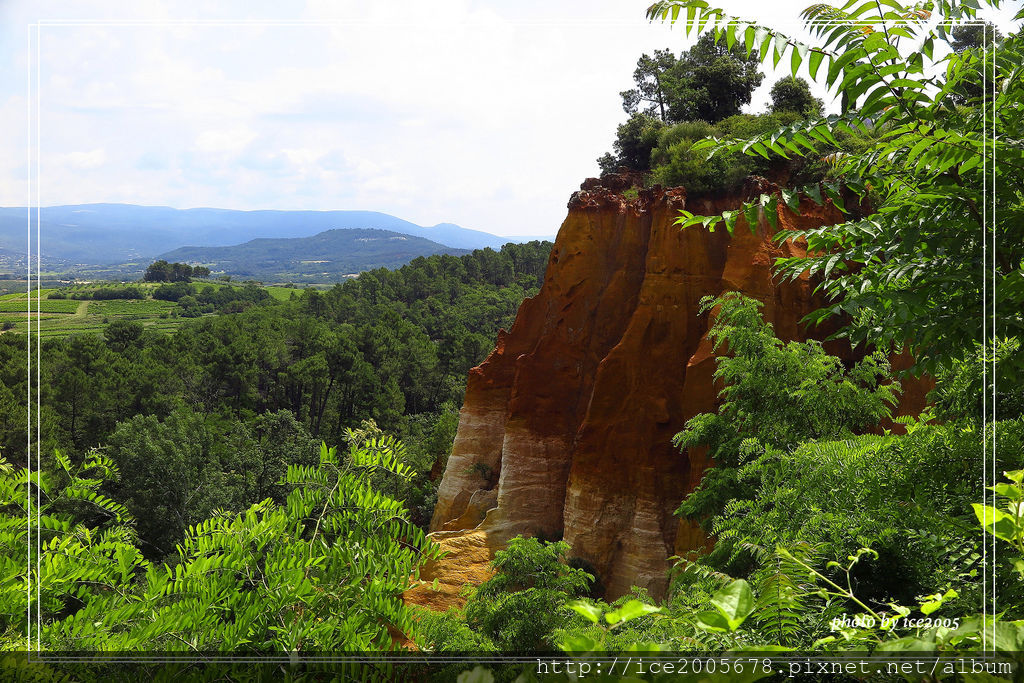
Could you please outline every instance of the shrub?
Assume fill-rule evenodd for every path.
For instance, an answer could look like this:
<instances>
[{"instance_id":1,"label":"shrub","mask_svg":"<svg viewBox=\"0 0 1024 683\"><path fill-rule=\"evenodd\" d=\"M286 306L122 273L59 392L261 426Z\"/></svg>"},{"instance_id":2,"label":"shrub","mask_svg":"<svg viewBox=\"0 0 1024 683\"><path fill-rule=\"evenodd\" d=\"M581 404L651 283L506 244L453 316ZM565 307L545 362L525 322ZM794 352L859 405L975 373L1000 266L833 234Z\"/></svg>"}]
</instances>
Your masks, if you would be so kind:
<instances>
[{"instance_id":1,"label":"shrub","mask_svg":"<svg viewBox=\"0 0 1024 683\"><path fill-rule=\"evenodd\" d=\"M583 570L571 567L564 561L570 545L563 541L547 543L534 538L517 537L511 539L506 549L497 552L493 564L497 574L479 587L467 603L465 613L468 626L488 637L500 650L529 651L553 646L550 636L556 628L562 628L576 617L560 608L570 599L586 594L594 577Z\"/></svg>"},{"instance_id":2,"label":"shrub","mask_svg":"<svg viewBox=\"0 0 1024 683\"><path fill-rule=\"evenodd\" d=\"M187 282L170 283L163 284L155 288L152 293L152 297L155 299L178 302L184 296L188 295L195 296L196 290L194 286Z\"/></svg>"},{"instance_id":3,"label":"shrub","mask_svg":"<svg viewBox=\"0 0 1024 683\"><path fill-rule=\"evenodd\" d=\"M130 299L137 300L146 298L145 294L137 287L102 287L97 289L92 292L91 299L98 300Z\"/></svg>"},{"instance_id":4,"label":"shrub","mask_svg":"<svg viewBox=\"0 0 1024 683\"><path fill-rule=\"evenodd\" d=\"M360 443L344 458L322 445L318 466L290 466L286 479L293 487L284 506L265 500L236 515L220 513L191 527L178 549L179 558L173 568L148 562L136 546L131 515L120 505L97 491L104 481L118 477L112 460L93 452L78 467L58 452L55 470L31 474L0 459L0 559L6 579L0 586L0 649L25 649L28 639L25 616L30 598L38 616L41 640L32 639L32 645L50 650L160 650L276 652L389 649L394 645L389 629L412 634L416 627L400 596L420 562L436 557L436 546L404 518L401 503L374 492L367 482L372 472L385 468L400 477L408 474L387 448ZM39 520L40 545L31 544L32 558L25 556L27 496L32 495Z\"/></svg>"}]
</instances>

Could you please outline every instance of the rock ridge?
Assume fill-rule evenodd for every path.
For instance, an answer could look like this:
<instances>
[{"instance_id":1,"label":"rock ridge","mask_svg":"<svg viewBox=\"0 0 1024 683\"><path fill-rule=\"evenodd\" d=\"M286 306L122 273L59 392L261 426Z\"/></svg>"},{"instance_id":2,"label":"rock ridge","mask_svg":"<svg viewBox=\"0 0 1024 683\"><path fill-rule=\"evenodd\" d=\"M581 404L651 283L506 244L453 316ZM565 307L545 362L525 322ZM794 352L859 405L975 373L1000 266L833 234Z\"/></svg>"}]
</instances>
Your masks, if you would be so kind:
<instances>
[{"instance_id":1,"label":"rock ridge","mask_svg":"<svg viewBox=\"0 0 1024 683\"><path fill-rule=\"evenodd\" d=\"M741 216L733 234L696 227L681 229L674 224L680 209L707 215L738 208L744 200L779 189L763 178L751 177L739 193L688 197L684 188L637 189L637 177L618 174L585 181L568 202L568 214L557 236L540 293L524 301L510 330L500 333L495 349L482 364L470 371L456 438L439 489L430 531L450 556L423 571L424 584L438 577L440 592L418 587L407 594L410 601L439 607L460 603L461 582L489 577L485 559L517 534L569 541L573 554L599 575L610 600L639 584L658 598L667 590L668 557L707 545L700 530L672 515L684 496L692 491L711 462L700 448L680 455L670 440L694 414L715 410L714 358L707 337L708 315L697 315L700 298L735 290L764 302L763 315L785 341L807 339L799 319L822 304L806 274L793 281L774 283L770 268L778 256L804 255L806 244L776 244L763 213L752 231ZM779 228L814 227L843 220L837 208L802 200L799 215L778 203ZM905 391L899 414L918 412L923 405L924 389ZM828 351L852 360L849 345L828 343Z\"/></svg>"}]
</instances>

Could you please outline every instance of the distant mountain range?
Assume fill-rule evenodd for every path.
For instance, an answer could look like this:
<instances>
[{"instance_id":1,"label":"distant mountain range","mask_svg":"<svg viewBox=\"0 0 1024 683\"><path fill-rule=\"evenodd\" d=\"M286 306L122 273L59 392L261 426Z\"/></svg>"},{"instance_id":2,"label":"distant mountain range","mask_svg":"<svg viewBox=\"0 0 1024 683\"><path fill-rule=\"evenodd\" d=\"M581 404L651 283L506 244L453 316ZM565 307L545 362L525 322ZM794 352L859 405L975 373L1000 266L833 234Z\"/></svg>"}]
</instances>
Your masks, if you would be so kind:
<instances>
[{"instance_id":1,"label":"distant mountain range","mask_svg":"<svg viewBox=\"0 0 1024 683\"><path fill-rule=\"evenodd\" d=\"M545 237L508 238L447 223L424 227L384 213L369 211L287 211L271 210L243 211L207 208L184 209L120 204L84 204L40 208L40 229L43 261L66 266L76 264L115 264L149 259L184 246L220 247L239 244L258 238L293 238L310 237L326 231L360 229L384 230L421 238L437 244L438 248L473 249L488 247L497 248L508 242L524 242ZM26 208L0 208L0 247L20 254L26 251Z\"/></svg>"},{"instance_id":2,"label":"distant mountain range","mask_svg":"<svg viewBox=\"0 0 1024 683\"><path fill-rule=\"evenodd\" d=\"M185 262L209 267L212 272L268 282L336 282L345 276L380 267L397 268L417 257L440 253L458 255L469 253L464 249L456 249L416 236L386 230L353 228L328 230L309 237L295 238L257 238L236 246L218 247L182 247L158 256L170 262Z\"/></svg>"}]
</instances>

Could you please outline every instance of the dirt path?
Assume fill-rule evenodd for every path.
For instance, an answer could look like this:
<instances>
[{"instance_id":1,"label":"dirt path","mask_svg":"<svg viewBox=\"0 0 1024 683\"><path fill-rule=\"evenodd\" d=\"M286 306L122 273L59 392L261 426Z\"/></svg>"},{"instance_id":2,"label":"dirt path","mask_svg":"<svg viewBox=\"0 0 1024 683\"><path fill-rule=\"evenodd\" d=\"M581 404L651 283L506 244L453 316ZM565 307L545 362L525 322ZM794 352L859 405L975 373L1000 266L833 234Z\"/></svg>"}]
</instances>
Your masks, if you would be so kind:
<instances>
[{"instance_id":1,"label":"dirt path","mask_svg":"<svg viewBox=\"0 0 1024 683\"><path fill-rule=\"evenodd\" d=\"M72 317L83 317L86 315L88 307L90 302L87 300L83 300L78 306Z\"/></svg>"}]
</instances>

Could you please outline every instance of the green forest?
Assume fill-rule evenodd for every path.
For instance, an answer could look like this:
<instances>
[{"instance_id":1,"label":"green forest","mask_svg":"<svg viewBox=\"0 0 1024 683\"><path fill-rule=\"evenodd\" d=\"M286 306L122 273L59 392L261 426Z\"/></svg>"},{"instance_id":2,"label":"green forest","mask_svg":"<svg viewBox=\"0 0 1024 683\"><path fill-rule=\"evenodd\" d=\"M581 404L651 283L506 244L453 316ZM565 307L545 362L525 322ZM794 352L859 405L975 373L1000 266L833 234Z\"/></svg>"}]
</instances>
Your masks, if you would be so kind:
<instances>
[{"instance_id":1,"label":"green forest","mask_svg":"<svg viewBox=\"0 0 1024 683\"><path fill-rule=\"evenodd\" d=\"M670 0L653 4L647 18L698 39L693 48L641 56L612 151L598 159L602 172L636 179L627 196L661 183L716 197L738 190L754 174L780 186L720 215L679 214L679 230L744 230L810 203L839 210L842 221L809 230L778 230L773 239L807 243L807 257L780 258L773 266L779 280L811 273L826 304L803 323L827 323L861 358L852 363L828 354L820 341L781 342L756 301L731 291L701 301L717 363L720 407L678 426L677 449L706 448L716 463L675 511L715 539L712 548L673 559L669 594L657 600L639 587L612 602L563 540L517 537L495 555L493 579L467 588L465 608L440 613L403 604L402 592L438 551L426 533L456 429L468 370L483 360L543 279L551 244L535 243L416 259L399 270L370 270L331 289L271 293L257 285L210 287L184 276L166 282L50 291L49 298L160 302L177 320L170 330L124 315L93 331L68 331L41 339L39 422L44 460L26 469L26 339L19 329L0 334L0 653L17 650L283 653L407 651L440 655L569 654L581 664L618 653L813 653L821 657L921 653L943 661L989 653L988 669L897 670L892 680L1021 680L1024 675L1024 248L1024 41L978 20L984 2L905 4L889 0L811 6L802 14L813 44L697 0ZM439 659L419 679L474 681L579 680L564 672L540 677L535 667ZM736 658L715 671L648 670L630 680L764 680L786 676ZM893 418L903 381L913 374L936 380L925 413ZM769 60L792 71L772 86L768 112L743 114ZM394 680L405 673L385 665L352 666L350 679ZM807 79L839 92L838 112L826 114ZM906 348L915 359L911 369L896 372L888 359ZM55 669L25 663L25 676L61 678ZM281 664L271 676L301 678L307 673ZM587 679L619 680L621 676L589 667ZM872 673L840 669L851 680L884 679ZM39 520L25 527L30 505Z\"/></svg>"}]
</instances>

